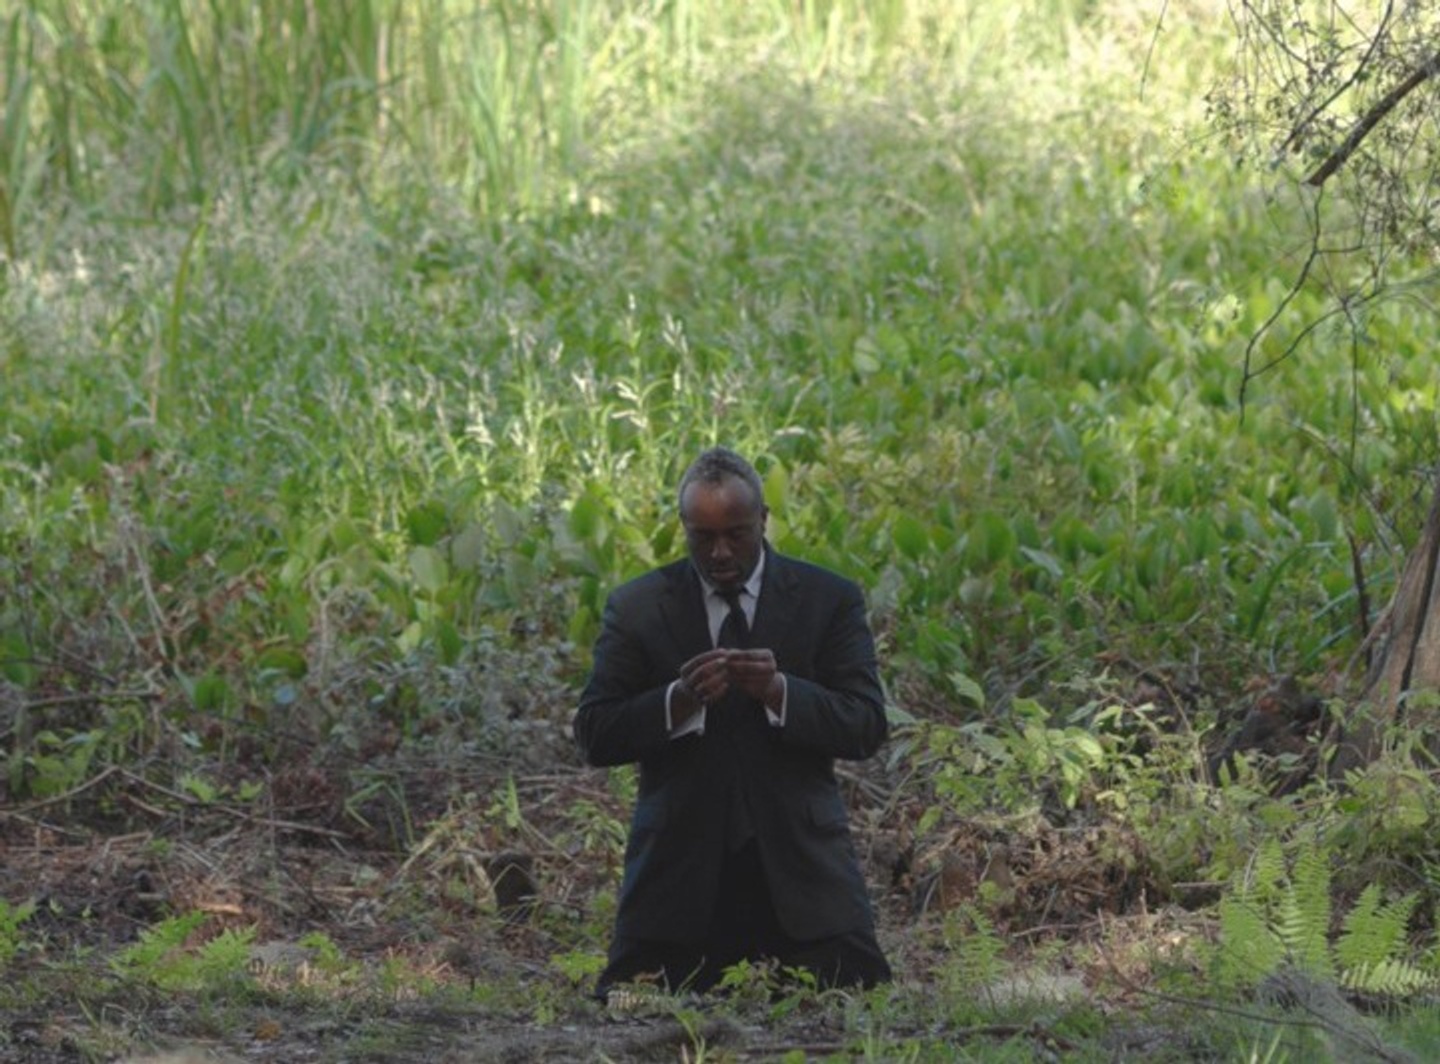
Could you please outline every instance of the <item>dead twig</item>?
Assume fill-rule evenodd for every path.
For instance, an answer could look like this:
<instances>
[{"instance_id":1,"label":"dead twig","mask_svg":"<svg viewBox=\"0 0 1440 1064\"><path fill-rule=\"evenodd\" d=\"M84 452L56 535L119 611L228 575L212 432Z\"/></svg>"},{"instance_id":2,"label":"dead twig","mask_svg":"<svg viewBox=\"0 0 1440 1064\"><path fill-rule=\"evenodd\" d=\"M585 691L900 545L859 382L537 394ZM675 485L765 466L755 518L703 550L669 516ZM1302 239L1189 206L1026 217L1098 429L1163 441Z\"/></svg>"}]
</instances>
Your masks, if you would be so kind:
<instances>
[{"instance_id":1,"label":"dead twig","mask_svg":"<svg viewBox=\"0 0 1440 1064\"><path fill-rule=\"evenodd\" d=\"M27 711L93 703L136 701L147 701L163 697L164 692L152 690L127 690L105 693L99 692L75 693L34 699L23 703L21 708Z\"/></svg>"},{"instance_id":2,"label":"dead twig","mask_svg":"<svg viewBox=\"0 0 1440 1064\"><path fill-rule=\"evenodd\" d=\"M116 766L110 766L93 777L62 793L30 802L12 809L0 809L0 816L17 819L28 819L24 814L52 805L65 802L90 789L121 770Z\"/></svg>"},{"instance_id":3,"label":"dead twig","mask_svg":"<svg viewBox=\"0 0 1440 1064\"><path fill-rule=\"evenodd\" d=\"M146 779L127 770L111 769L121 773L126 779L139 786L163 795L191 809L197 808L216 812L244 822L267 828L305 833L338 840L348 840L350 836L344 832L320 826L256 815L223 802L213 801L206 802L192 796ZM133 796L127 796L136 804L157 816L165 815L163 811L140 801Z\"/></svg>"},{"instance_id":4,"label":"dead twig","mask_svg":"<svg viewBox=\"0 0 1440 1064\"><path fill-rule=\"evenodd\" d=\"M1063 1052L1077 1051L1080 1047L1078 1043L1058 1037L1053 1030L1037 1024L1012 1024L996 1023L944 1029L942 1033L947 1043L966 1042L982 1039L1007 1040L1017 1038L1026 1038L1039 1042L1050 1049ZM854 1042L832 1041L771 1043L741 1047L727 1047L728 1051L747 1057L779 1058L798 1053L807 1058L814 1056L828 1056L855 1051Z\"/></svg>"}]
</instances>

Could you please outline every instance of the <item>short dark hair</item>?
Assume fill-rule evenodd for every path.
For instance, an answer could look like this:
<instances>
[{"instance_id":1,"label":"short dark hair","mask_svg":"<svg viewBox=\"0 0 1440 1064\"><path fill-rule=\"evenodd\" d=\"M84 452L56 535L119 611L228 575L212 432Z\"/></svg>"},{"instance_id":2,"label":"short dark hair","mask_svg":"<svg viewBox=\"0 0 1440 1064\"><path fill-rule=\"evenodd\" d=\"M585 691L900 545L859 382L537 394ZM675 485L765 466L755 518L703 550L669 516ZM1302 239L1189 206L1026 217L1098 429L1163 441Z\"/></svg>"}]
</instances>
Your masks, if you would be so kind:
<instances>
[{"instance_id":1,"label":"short dark hair","mask_svg":"<svg viewBox=\"0 0 1440 1064\"><path fill-rule=\"evenodd\" d=\"M690 485L697 482L717 485L732 477L740 479L750 487L758 506L765 507L763 483L757 471L747 460L733 450L723 447L713 447L700 454L686 470L680 481L677 500L682 510L685 492Z\"/></svg>"}]
</instances>

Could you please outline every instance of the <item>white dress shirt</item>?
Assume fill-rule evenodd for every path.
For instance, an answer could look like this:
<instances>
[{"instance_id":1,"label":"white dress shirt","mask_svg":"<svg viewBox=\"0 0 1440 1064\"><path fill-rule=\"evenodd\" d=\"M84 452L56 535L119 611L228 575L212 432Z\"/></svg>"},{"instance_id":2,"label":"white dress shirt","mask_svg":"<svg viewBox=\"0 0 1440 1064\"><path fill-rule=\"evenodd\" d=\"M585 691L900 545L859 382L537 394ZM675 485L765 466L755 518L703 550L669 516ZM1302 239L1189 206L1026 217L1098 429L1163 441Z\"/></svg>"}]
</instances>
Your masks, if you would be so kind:
<instances>
[{"instance_id":1,"label":"white dress shirt","mask_svg":"<svg viewBox=\"0 0 1440 1064\"><path fill-rule=\"evenodd\" d=\"M729 612L729 605L713 584L701 576L700 580L703 588L712 645L718 645L720 630ZM703 735L708 707L704 706L678 728L673 725L672 700L680 681L676 680L666 690L666 723L671 739L693 734ZM739 603L745 614L747 626L753 628L765 563L763 551L756 567L740 590ZM784 726L786 701L788 689L783 673L779 673L782 685L781 706L779 712L765 708L771 726Z\"/></svg>"}]
</instances>

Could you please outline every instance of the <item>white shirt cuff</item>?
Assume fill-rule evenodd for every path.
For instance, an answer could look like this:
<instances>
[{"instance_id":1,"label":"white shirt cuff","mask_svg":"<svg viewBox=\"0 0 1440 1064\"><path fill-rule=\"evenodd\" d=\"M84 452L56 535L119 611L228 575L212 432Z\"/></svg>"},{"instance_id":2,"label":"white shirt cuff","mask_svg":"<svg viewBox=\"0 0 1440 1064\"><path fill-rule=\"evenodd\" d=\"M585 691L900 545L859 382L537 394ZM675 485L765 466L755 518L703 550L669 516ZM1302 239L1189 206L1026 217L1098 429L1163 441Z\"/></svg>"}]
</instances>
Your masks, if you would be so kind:
<instances>
[{"instance_id":1,"label":"white shirt cuff","mask_svg":"<svg viewBox=\"0 0 1440 1064\"><path fill-rule=\"evenodd\" d=\"M788 702L788 681L783 673L777 673L782 683L782 694L781 705L779 711L771 710L767 705L766 710L768 721L773 727L784 727Z\"/></svg>"},{"instance_id":2,"label":"white shirt cuff","mask_svg":"<svg viewBox=\"0 0 1440 1064\"><path fill-rule=\"evenodd\" d=\"M677 739L692 734L703 735L705 729L706 707L702 705L699 710L677 729L673 724L672 709L672 700L674 692L679 685L679 680L673 682L667 687L665 701L666 727L670 739Z\"/></svg>"}]
</instances>

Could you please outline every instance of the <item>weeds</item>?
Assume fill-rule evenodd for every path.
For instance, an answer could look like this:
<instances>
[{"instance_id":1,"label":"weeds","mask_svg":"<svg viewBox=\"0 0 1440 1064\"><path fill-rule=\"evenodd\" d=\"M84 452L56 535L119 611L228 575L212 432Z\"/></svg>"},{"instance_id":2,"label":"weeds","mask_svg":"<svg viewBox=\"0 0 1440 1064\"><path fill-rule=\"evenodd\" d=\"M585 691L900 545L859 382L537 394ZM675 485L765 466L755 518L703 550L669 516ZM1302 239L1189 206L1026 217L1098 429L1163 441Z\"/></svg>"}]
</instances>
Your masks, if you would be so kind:
<instances>
[{"instance_id":1,"label":"weeds","mask_svg":"<svg viewBox=\"0 0 1440 1064\"><path fill-rule=\"evenodd\" d=\"M250 947L254 930L223 930L196 948L192 948L192 939L206 921L204 913L194 912L165 920L147 929L136 944L120 952L112 961L113 970L124 977L151 984L162 990L219 993L236 993L237 983L248 982Z\"/></svg>"},{"instance_id":2,"label":"weeds","mask_svg":"<svg viewBox=\"0 0 1440 1064\"><path fill-rule=\"evenodd\" d=\"M14 906L0 898L0 968L6 967L22 948L24 944L20 932L20 927L35 911L34 901L28 901Z\"/></svg>"}]
</instances>

